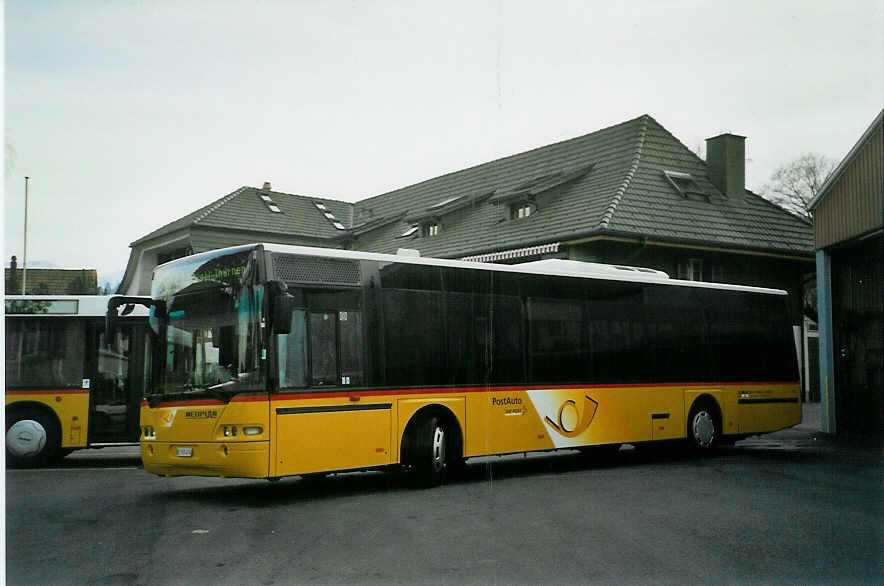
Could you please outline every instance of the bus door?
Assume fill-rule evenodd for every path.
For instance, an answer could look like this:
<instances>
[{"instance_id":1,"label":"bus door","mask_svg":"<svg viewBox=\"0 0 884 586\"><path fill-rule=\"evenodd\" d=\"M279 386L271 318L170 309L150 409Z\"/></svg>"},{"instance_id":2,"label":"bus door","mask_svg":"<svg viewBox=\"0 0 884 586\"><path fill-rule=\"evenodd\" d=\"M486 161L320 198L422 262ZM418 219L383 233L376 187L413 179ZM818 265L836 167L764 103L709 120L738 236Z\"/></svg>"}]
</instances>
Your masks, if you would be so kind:
<instances>
[{"instance_id":1,"label":"bus door","mask_svg":"<svg viewBox=\"0 0 884 586\"><path fill-rule=\"evenodd\" d=\"M90 388L89 427L89 444L137 442L140 436L139 419L140 404L144 393L144 324L122 321L114 338L109 346L106 342L103 321L89 323L87 343L89 350L87 362L88 383Z\"/></svg>"},{"instance_id":2,"label":"bus door","mask_svg":"<svg viewBox=\"0 0 884 586\"><path fill-rule=\"evenodd\" d=\"M294 310L290 334L277 338L279 394L272 402L272 415L275 425L275 457L276 475L298 474L328 470L354 469L389 464L391 455L392 403L384 397L362 397L348 390L364 385L363 323L361 310L351 309Z\"/></svg>"}]
</instances>

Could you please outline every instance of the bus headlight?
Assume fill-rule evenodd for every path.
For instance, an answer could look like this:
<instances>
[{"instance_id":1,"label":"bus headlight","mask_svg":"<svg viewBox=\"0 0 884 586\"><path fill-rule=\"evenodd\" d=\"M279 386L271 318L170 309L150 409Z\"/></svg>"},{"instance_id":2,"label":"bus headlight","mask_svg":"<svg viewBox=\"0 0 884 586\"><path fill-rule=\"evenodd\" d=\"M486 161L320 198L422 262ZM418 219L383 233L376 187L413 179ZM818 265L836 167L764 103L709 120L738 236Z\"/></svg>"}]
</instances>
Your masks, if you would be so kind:
<instances>
[{"instance_id":1,"label":"bus headlight","mask_svg":"<svg viewBox=\"0 0 884 586\"><path fill-rule=\"evenodd\" d=\"M244 426L243 429L243 434L250 436L259 435L263 432L263 428L260 426Z\"/></svg>"}]
</instances>

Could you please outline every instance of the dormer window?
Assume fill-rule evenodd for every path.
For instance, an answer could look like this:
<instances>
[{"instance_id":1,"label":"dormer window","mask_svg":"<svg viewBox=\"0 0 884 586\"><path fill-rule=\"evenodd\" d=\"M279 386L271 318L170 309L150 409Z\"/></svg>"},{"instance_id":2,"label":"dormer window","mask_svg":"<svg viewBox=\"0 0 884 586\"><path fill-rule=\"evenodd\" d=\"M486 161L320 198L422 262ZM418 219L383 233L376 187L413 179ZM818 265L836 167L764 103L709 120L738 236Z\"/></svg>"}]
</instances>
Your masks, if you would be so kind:
<instances>
[{"instance_id":1,"label":"dormer window","mask_svg":"<svg viewBox=\"0 0 884 586\"><path fill-rule=\"evenodd\" d=\"M421 227L417 225L413 225L397 237L398 238L404 238L413 236L419 229Z\"/></svg>"},{"instance_id":2,"label":"dormer window","mask_svg":"<svg viewBox=\"0 0 884 586\"><path fill-rule=\"evenodd\" d=\"M430 222L422 225L422 236L427 237L433 237L438 235L440 231L441 225L437 222Z\"/></svg>"},{"instance_id":3,"label":"dormer window","mask_svg":"<svg viewBox=\"0 0 884 586\"><path fill-rule=\"evenodd\" d=\"M514 204L510 206L510 219L521 219L529 217L536 212L536 205L532 202L519 202L521 203Z\"/></svg>"},{"instance_id":4,"label":"dormer window","mask_svg":"<svg viewBox=\"0 0 884 586\"><path fill-rule=\"evenodd\" d=\"M668 181L682 197L686 198L690 195L697 195L709 199L710 194L698 184L691 174L682 172L663 170L664 175Z\"/></svg>"}]
</instances>

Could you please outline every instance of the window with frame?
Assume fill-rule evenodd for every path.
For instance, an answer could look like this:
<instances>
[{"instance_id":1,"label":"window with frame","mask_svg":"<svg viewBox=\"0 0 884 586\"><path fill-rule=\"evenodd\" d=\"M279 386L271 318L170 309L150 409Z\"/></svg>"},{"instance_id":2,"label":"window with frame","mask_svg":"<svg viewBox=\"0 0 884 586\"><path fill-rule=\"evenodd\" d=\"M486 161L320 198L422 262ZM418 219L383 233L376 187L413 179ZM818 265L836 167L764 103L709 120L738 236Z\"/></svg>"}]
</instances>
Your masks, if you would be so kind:
<instances>
[{"instance_id":1,"label":"window with frame","mask_svg":"<svg viewBox=\"0 0 884 586\"><path fill-rule=\"evenodd\" d=\"M423 225L422 228L422 235L425 237L432 237L436 236L440 233L441 225L437 222L431 222Z\"/></svg>"},{"instance_id":2,"label":"window with frame","mask_svg":"<svg viewBox=\"0 0 884 586\"><path fill-rule=\"evenodd\" d=\"M690 196L700 196L709 201L709 194L696 180L690 173L680 172L667 170L663 170L664 176L672 186L682 197L687 198Z\"/></svg>"},{"instance_id":3,"label":"window with frame","mask_svg":"<svg viewBox=\"0 0 884 586\"><path fill-rule=\"evenodd\" d=\"M687 260L685 277L687 280L698 281L703 281L703 260L701 259L691 258Z\"/></svg>"},{"instance_id":4,"label":"window with frame","mask_svg":"<svg viewBox=\"0 0 884 586\"><path fill-rule=\"evenodd\" d=\"M529 217L536 212L536 204L529 202L521 202L510 206L510 219L521 219Z\"/></svg>"},{"instance_id":5,"label":"window with frame","mask_svg":"<svg viewBox=\"0 0 884 586\"><path fill-rule=\"evenodd\" d=\"M280 388L316 386L337 386L360 385L364 383L362 315L358 302L351 299L354 295L350 292L312 293L308 305L314 309L298 309L292 312L290 333L277 336L277 371ZM321 309L325 307L349 307L346 309Z\"/></svg>"},{"instance_id":6,"label":"window with frame","mask_svg":"<svg viewBox=\"0 0 884 586\"><path fill-rule=\"evenodd\" d=\"M86 342L84 328L81 321L68 319L15 319L6 319L6 383L8 388L80 388L83 380Z\"/></svg>"}]
</instances>

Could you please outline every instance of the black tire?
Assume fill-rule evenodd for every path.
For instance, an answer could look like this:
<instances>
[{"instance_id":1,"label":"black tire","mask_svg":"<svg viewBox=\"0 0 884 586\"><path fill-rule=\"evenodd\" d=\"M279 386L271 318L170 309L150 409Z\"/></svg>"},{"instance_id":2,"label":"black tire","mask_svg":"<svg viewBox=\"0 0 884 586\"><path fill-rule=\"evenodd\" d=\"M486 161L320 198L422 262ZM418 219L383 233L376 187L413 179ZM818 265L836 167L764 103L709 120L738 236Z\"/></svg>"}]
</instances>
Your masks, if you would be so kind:
<instances>
[{"instance_id":1,"label":"black tire","mask_svg":"<svg viewBox=\"0 0 884 586\"><path fill-rule=\"evenodd\" d=\"M428 488L440 485L445 475L450 461L451 435L437 417L431 416L423 418L416 423L411 434L409 463L419 486Z\"/></svg>"},{"instance_id":2,"label":"black tire","mask_svg":"<svg viewBox=\"0 0 884 586\"><path fill-rule=\"evenodd\" d=\"M55 461L67 454L60 449L60 433L57 423L53 417L41 410L34 408L29 408L14 411L6 416L6 458L8 467L39 467Z\"/></svg>"},{"instance_id":3,"label":"black tire","mask_svg":"<svg viewBox=\"0 0 884 586\"><path fill-rule=\"evenodd\" d=\"M708 453L713 452L721 437L721 423L718 411L709 401L698 401L691 408L687 422L687 436L689 447L697 453Z\"/></svg>"}]
</instances>

